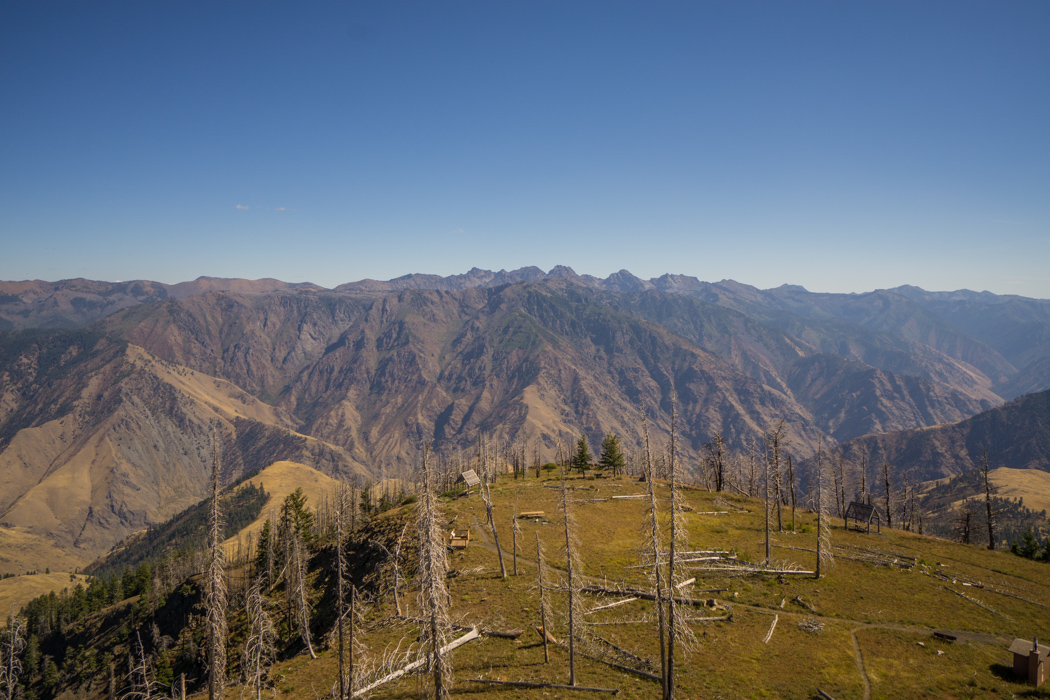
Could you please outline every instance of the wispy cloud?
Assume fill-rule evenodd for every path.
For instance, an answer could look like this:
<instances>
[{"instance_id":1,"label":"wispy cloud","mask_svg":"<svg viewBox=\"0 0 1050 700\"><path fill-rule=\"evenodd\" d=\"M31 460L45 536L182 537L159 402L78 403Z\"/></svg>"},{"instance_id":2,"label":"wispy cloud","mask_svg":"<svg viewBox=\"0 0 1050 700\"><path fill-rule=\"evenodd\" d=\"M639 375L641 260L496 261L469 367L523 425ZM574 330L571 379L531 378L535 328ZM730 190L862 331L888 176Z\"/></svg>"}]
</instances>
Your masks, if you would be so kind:
<instances>
[{"instance_id":1,"label":"wispy cloud","mask_svg":"<svg viewBox=\"0 0 1050 700\"><path fill-rule=\"evenodd\" d=\"M236 206L237 211L238 210L248 210L250 207L246 205L238 204Z\"/></svg>"},{"instance_id":2,"label":"wispy cloud","mask_svg":"<svg viewBox=\"0 0 1050 700\"><path fill-rule=\"evenodd\" d=\"M276 210L274 211L288 211L288 208L284 207L278 207L274 209Z\"/></svg>"}]
</instances>

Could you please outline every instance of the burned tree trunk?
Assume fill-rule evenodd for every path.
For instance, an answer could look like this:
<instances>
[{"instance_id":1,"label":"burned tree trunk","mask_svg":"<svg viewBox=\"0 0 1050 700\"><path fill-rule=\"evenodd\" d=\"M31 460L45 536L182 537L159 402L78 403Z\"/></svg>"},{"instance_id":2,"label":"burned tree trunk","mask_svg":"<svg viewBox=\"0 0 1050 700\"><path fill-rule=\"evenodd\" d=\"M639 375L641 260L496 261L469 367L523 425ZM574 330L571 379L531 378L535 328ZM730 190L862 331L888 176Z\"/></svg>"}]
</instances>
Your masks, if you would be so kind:
<instances>
[{"instance_id":1,"label":"burned tree trunk","mask_svg":"<svg viewBox=\"0 0 1050 700\"><path fill-rule=\"evenodd\" d=\"M448 615L448 594L445 581L448 567L445 541L440 525L437 504L431 485L428 461L430 445L425 445L422 457L423 487L420 501L417 528L419 544L419 570L420 590L418 600L419 609L424 622L420 637L420 645L426 673L430 676L435 700L443 700L449 696L451 688L451 663L443 654L449 622Z\"/></svg>"},{"instance_id":2,"label":"burned tree trunk","mask_svg":"<svg viewBox=\"0 0 1050 700\"><path fill-rule=\"evenodd\" d=\"M502 550L500 546L494 515L488 478L482 478L482 494L486 509L487 519L491 529L498 557L500 568L502 579L507 579L507 573L503 556ZM485 461L486 467L488 464L488 460L486 455ZM495 470L493 467L493 478L495 478Z\"/></svg>"},{"instance_id":3,"label":"burned tree trunk","mask_svg":"<svg viewBox=\"0 0 1050 700\"><path fill-rule=\"evenodd\" d=\"M883 471L885 495L885 504L887 523L888 528L892 528L892 504L891 497L892 487L890 479L890 466L889 462L883 462Z\"/></svg>"},{"instance_id":4,"label":"burned tree trunk","mask_svg":"<svg viewBox=\"0 0 1050 700\"><path fill-rule=\"evenodd\" d=\"M988 550L995 550L994 526L995 514L992 505L992 497L995 490L991 485L989 476L990 472L990 467L987 454L987 450L983 450L982 457L981 469L985 490L985 503L987 519L988 539Z\"/></svg>"},{"instance_id":5,"label":"burned tree trunk","mask_svg":"<svg viewBox=\"0 0 1050 700\"><path fill-rule=\"evenodd\" d=\"M561 480L561 509L563 514L567 578L569 637L568 641L569 649L569 685L576 686L575 671L575 641L577 634L576 626L577 620L581 618L580 589L579 575L581 569L575 532L575 522L569 505L568 492L564 479Z\"/></svg>"},{"instance_id":6,"label":"burned tree trunk","mask_svg":"<svg viewBox=\"0 0 1050 700\"><path fill-rule=\"evenodd\" d=\"M815 577L819 579L826 573L826 569L833 565L833 557L831 552L830 531L830 524L828 520L826 498L827 500L827 481L823 460L822 441L818 436L818 447L816 471L816 508L818 517L817 548L817 559Z\"/></svg>"},{"instance_id":7,"label":"burned tree trunk","mask_svg":"<svg viewBox=\"0 0 1050 700\"><path fill-rule=\"evenodd\" d=\"M544 650L544 663L549 663L549 659L548 640L550 636L548 627L551 616L550 612L544 584L544 571L546 563L538 531L536 533L537 561L538 584L540 599L540 611L542 635Z\"/></svg>"},{"instance_id":8,"label":"burned tree trunk","mask_svg":"<svg viewBox=\"0 0 1050 700\"><path fill-rule=\"evenodd\" d=\"M647 549L651 567L648 571L656 602L661 664L661 675L662 695L667 696L667 652L666 647L667 629L663 599L663 589L661 539L659 529L659 518L657 501L655 493L655 475L652 460L646 417L643 410L643 429L645 449L645 458L642 467L647 488L648 506L645 516L645 527L648 538Z\"/></svg>"},{"instance_id":9,"label":"burned tree trunk","mask_svg":"<svg viewBox=\"0 0 1050 700\"><path fill-rule=\"evenodd\" d=\"M212 500L210 512L209 561L206 576L205 591L207 638L207 655L209 670L208 688L209 700L220 700L224 695L226 680L226 661L227 627L226 615L227 599L227 585L225 567L225 555L222 545L223 521L220 505L219 493L219 467L217 449L213 441Z\"/></svg>"},{"instance_id":10,"label":"burned tree trunk","mask_svg":"<svg viewBox=\"0 0 1050 700\"><path fill-rule=\"evenodd\" d=\"M784 422L780 421L775 429L767 434L766 438L767 446L767 461L768 465L767 476L771 474L773 478L774 496L776 507L778 531L783 533L782 500L782 478L780 466L780 446L783 436Z\"/></svg>"}]
</instances>

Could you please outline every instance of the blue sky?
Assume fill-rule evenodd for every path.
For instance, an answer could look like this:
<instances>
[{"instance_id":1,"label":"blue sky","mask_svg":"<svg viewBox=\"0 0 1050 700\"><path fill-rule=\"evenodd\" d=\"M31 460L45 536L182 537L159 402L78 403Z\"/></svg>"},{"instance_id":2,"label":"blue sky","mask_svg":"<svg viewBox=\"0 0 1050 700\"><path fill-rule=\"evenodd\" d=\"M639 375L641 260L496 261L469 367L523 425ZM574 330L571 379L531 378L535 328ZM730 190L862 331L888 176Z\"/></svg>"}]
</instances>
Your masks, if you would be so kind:
<instances>
[{"instance_id":1,"label":"blue sky","mask_svg":"<svg viewBox=\"0 0 1050 700\"><path fill-rule=\"evenodd\" d=\"M643 278L671 272L769 287L792 282L816 291L862 291L908 283L935 290L965 288L1050 297L1050 2L1019 2L540 2L48 2L0 4L0 279L63 278L186 280L202 275L311 281L327 286L362 278L563 264L600 277L625 267Z\"/></svg>"}]
</instances>

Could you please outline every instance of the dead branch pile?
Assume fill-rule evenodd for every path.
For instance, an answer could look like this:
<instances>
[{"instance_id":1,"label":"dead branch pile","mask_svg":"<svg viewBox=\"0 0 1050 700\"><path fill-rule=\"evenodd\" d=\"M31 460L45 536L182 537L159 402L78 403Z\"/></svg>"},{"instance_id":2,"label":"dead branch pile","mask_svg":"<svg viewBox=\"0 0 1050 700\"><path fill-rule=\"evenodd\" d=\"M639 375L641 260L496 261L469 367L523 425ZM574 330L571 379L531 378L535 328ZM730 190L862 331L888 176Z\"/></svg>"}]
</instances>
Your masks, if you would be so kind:
<instances>
[{"instance_id":1,"label":"dead branch pile","mask_svg":"<svg viewBox=\"0 0 1050 700\"><path fill-rule=\"evenodd\" d=\"M798 623L798 627L800 630L816 634L822 633L824 629L824 623L812 618L805 618Z\"/></svg>"}]
</instances>

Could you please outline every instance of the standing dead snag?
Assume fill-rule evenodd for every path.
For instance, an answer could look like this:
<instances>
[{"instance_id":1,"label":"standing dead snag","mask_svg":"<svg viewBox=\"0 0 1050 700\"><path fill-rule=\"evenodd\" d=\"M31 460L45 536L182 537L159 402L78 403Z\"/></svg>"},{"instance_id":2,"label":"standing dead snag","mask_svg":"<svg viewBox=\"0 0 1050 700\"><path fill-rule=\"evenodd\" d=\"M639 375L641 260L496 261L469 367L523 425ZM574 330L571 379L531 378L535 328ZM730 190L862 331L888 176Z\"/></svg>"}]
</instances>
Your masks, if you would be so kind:
<instances>
[{"instance_id":1,"label":"standing dead snag","mask_svg":"<svg viewBox=\"0 0 1050 700\"><path fill-rule=\"evenodd\" d=\"M550 636L548 626L551 615L544 585L544 579L543 575L546 563L538 531L536 533L537 561L538 584L540 599L540 609L542 637L544 650L545 663L549 663L549 659L548 640Z\"/></svg>"},{"instance_id":2,"label":"standing dead snag","mask_svg":"<svg viewBox=\"0 0 1050 700\"><path fill-rule=\"evenodd\" d=\"M656 600L661 661L661 674L662 694L666 695L667 675L666 630L665 610L663 602L662 555L657 501L655 494L655 475L653 466L645 413L643 408L643 430L645 449L645 459L642 465L643 475L647 486L648 508L645 515L644 525L648 539L647 555L650 560L647 570Z\"/></svg>"},{"instance_id":3,"label":"standing dead snag","mask_svg":"<svg viewBox=\"0 0 1050 700\"><path fill-rule=\"evenodd\" d=\"M512 518L512 535L513 557L513 573L516 578L518 575L518 539L521 533L520 528L517 507L515 507L515 511Z\"/></svg>"},{"instance_id":4,"label":"standing dead snag","mask_svg":"<svg viewBox=\"0 0 1050 700\"><path fill-rule=\"evenodd\" d=\"M223 697L226 683L226 661L227 627L226 615L227 599L227 586L225 568L225 553L222 546L223 522L219 499L219 469L217 449L213 440L212 497L210 517L209 560L206 577L205 599L207 611L207 654L209 670L209 700L218 700Z\"/></svg>"},{"instance_id":5,"label":"standing dead snag","mask_svg":"<svg viewBox=\"0 0 1050 700\"><path fill-rule=\"evenodd\" d=\"M248 625L248 634L243 647L241 666L245 685L251 689L256 700L262 700L263 693L271 686L269 672L276 655L275 643L277 635L272 620L265 608L265 601L262 594L262 577L256 577L246 597L246 617Z\"/></svg>"},{"instance_id":6,"label":"standing dead snag","mask_svg":"<svg viewBox=\"0 0 1050 700\"><path fill-rule=\"evenodd\" d=\"M819 579L826 573L826 569L833 566L834 561L831 549L830 534L830 524L828 520L826 503L827 493L827 481L823 463L822 440L818 436L818 448L816 470L816 507L818 519L817 548L817 560L815 572L815 577Z\"/></svg>"},{"instance_id":7,"label":"standing dead snag","mask_svg":"<svg viewBox=\"0 0 1050 700\"><path fill-rule=\"evenodd\" d=\"M491 528L495 545L497 551L502 578L506 580L507 574L503 556L498 537L498 533L495 522L488 478L483 478L481 490L486 509L487 520ZM493 467L492 474L492 478L495 479L495 470ZM486 467L488 464L488 460L486 455L485 460Z\"/></svg>"},{"instance_id":8,"label":"standing dead snag","mask_svg":"<svg viewBox=\"0 0 1050 700\"><path fill-rule=\"evenodd\" d=\"M892 528L892 506L891 497L892 487L890 479L890 466L889 462L883 462L883 471L885 495L885 506L887 522L887 527Z\"/></svg>"},{"instance_id":9,"label":"standing dead snag","mask_svg":"<svg viewBox=\"0 0 1050 700\"><path fill-rule=\"evenodd\" d=\"M992 497L994 490L990 483L989 473L990 469L987 450L983 450L982 457L981 469L985 490L985 502L987 518L988 538L988 550L995 550L994 527L994 522L995 514L992 507Z\"/></svg>"},{"instance_id":10,"label":"standing dead snag","mask_svg":"<svg viewBox=\"0 0 1050 700\"><path fill-rule=\"evenodd\" d=\"M676 459L676 396L672 394L672 407L669 464L671 499L671 509L668 566L668 582L672 589L677 588L683 584L676 569L678 545L688 546L688 534L686 529L684 511L679 484L678 463ZM665 689L665 700L672 700L675 696L675 661L674 656L676 644L680 645L685 653L696 646L696 639L686 622L684 614L680 611L673 590L668 595L668 624L667 669Z\"/></svg>"},{"instance_id":11,"label":"standing dead snag","mask_svg":"<svg viewBox=\"0 0 1050 700\"><path fill-rule=\"evenodd\" d=\"M444 536L440 526L437 504L431 485L428 461L430 445L424 445L422 459L423 487L419 504L417 527L419 546L419 570L420 588L418 598L420 614L424 622L420 637L420 650L425 671L432 678L434 699L441 700L449 696L452 677L451 661L444 657L443 649L449 627L446 579L448 564Z\"/></svg>"},{"instance_id":12,"label":"standing dead snag","mask_svg":"<svg viewBox=\"0 0 1050 700\"><path fill-rule=\"evenodd\" d=\"M21 658L26 645L26 621L21 615L13 615L9 620L8 628L0 637L0 700L15 700L18 686L18 682L23 670Z\"/></svg>"},{"instance_id":13,"label":"standing dead snag","mask_svg":"<svg viewBox=\"0 0 1050 700\"><path fill-rule=\"evenodd\" d=\"M781 504L782 498L782 489L780 465L780 445L783 438L784 422L780 421L775 429L766 434L766 442L767 480L772 474L777 515L778 531L784 532Z\"/></svg>"},{"instance_id":14,"label":"standing dead snag","mask_svg":"<svg viewBox=\"0 0 1050 700\"><path fill-rule=\"evenodd\" d=\"M576 525L570 509L568 497L568 491L563 477L561 484L561 509L563 514L567 576L568 610L569 633L568 637L570 668L569 685L576 686L575 669L575 653L576 619L582 619L583 611L581 605L579 576L581 567L575 533Z\"/></svg>"},{"instance_id":15,"label":"standing dead snag","mask_svg":"<svg viewBox=\"0 0 1050 700\"><path fill-rule=\"evenodd\" d=\"M768 458L764 462L764 508L765 542L765 565L769 566L771 557L770 550L770 529L771 525L770 500L770 464Z\"/></svg>"},{"instance_id":16,"label":"standing dead snag","mask_svg":"<svg viewBox=\"0 0 1050 700\"><path fill-rule=\"evenodd\" d=\"M349 678L345 666L345 628L347 613L345 597L345 578L348 567L345 552L345 528L349 504L349 496L346 484L341 484L337 495L336 512L336 564L337 610L338 666L339 700L345 700L353 690L353 671L352 650ZM351 640L353 635L351 631Z\"/></svg>"}]
</instances>

